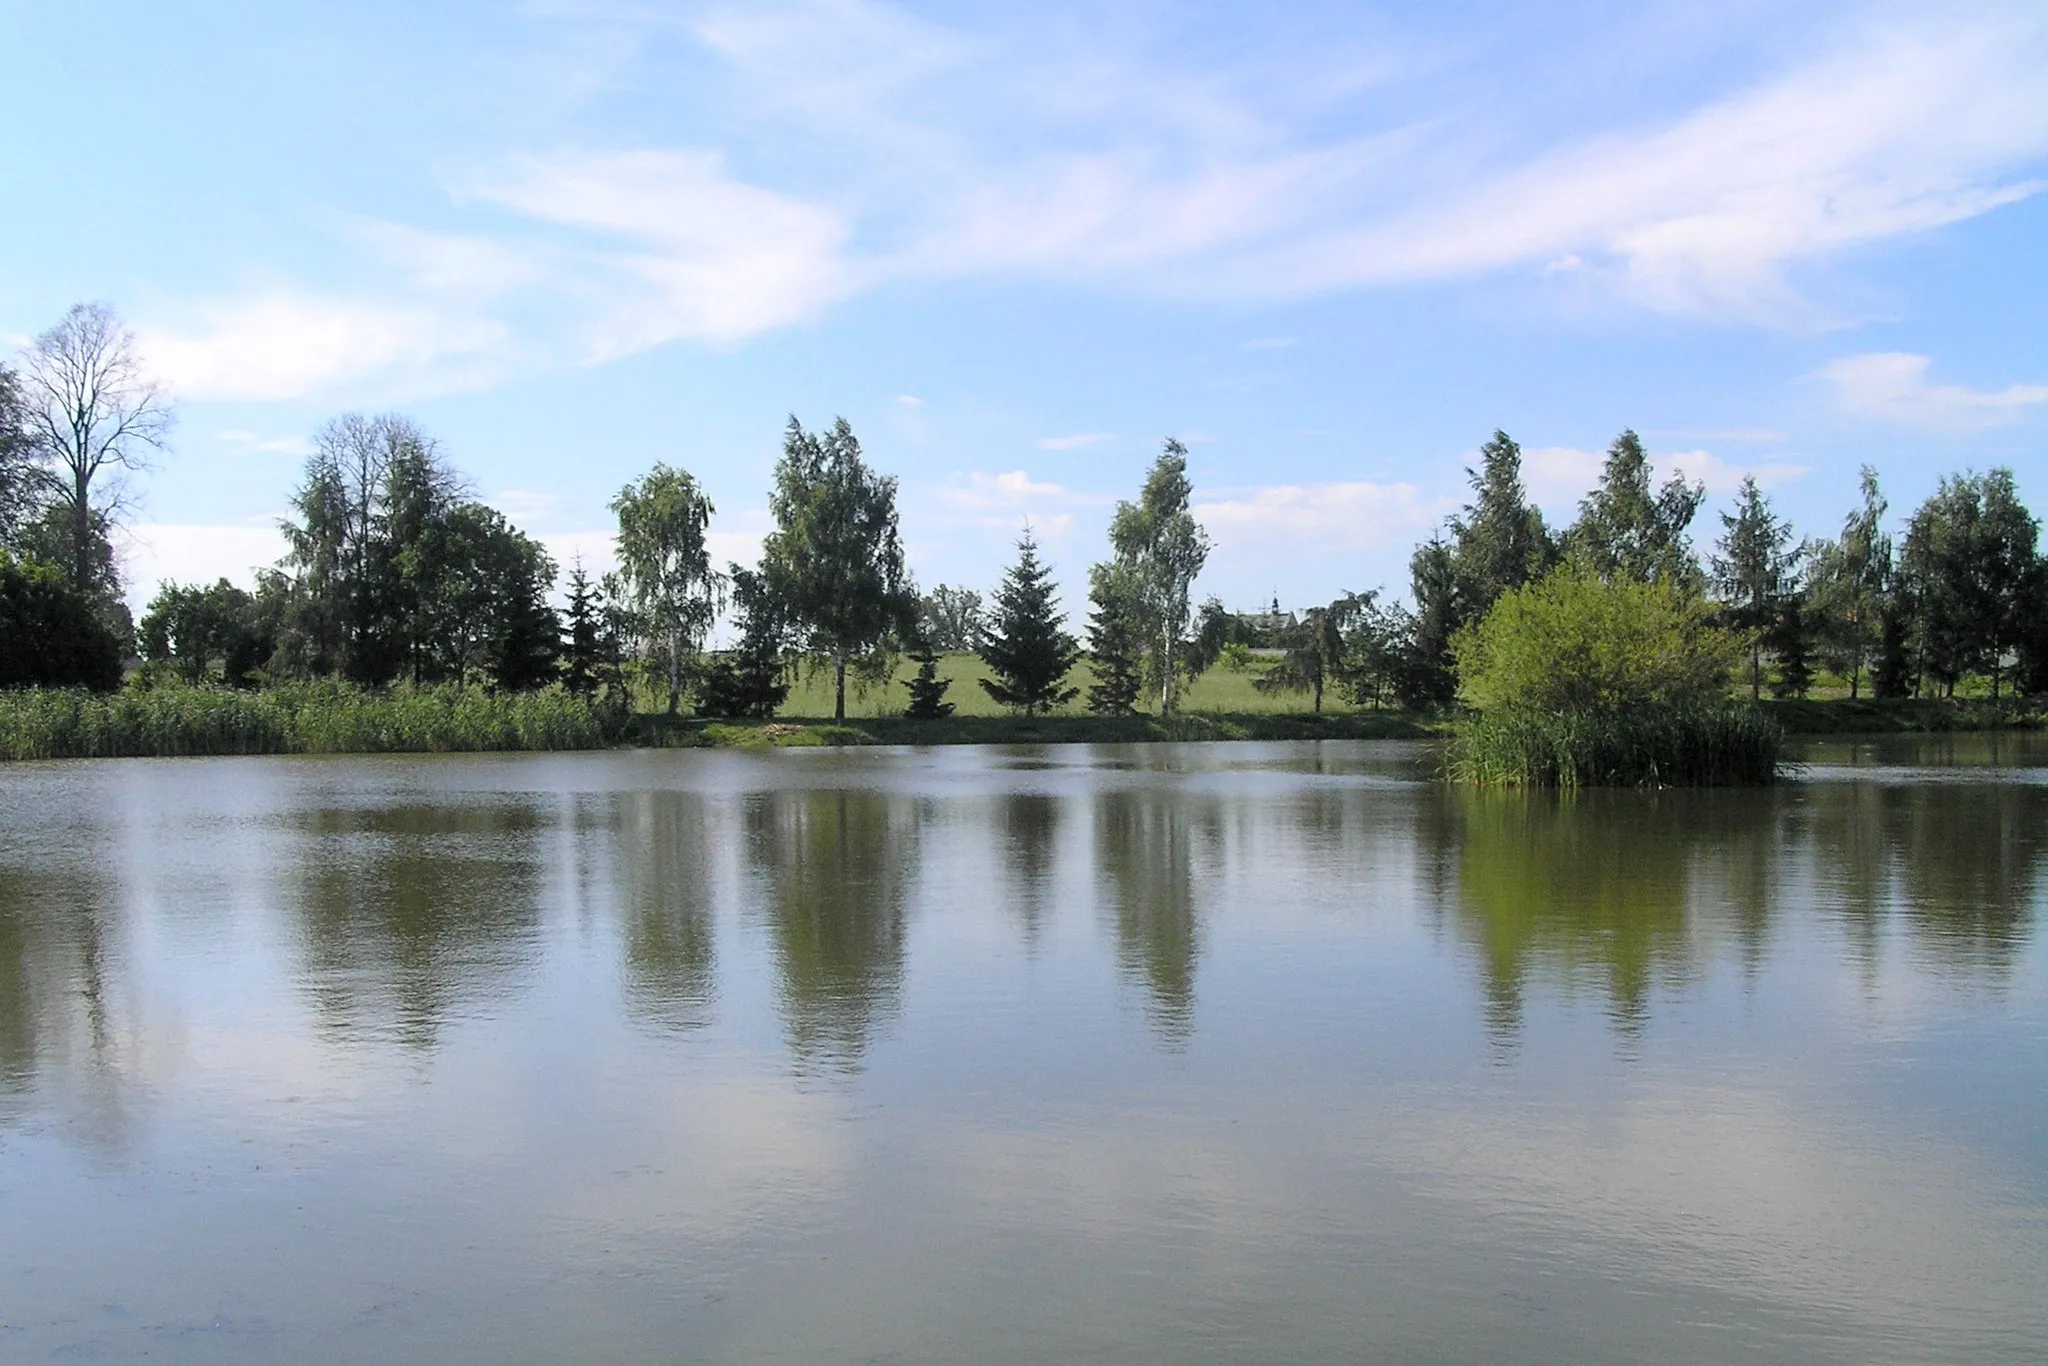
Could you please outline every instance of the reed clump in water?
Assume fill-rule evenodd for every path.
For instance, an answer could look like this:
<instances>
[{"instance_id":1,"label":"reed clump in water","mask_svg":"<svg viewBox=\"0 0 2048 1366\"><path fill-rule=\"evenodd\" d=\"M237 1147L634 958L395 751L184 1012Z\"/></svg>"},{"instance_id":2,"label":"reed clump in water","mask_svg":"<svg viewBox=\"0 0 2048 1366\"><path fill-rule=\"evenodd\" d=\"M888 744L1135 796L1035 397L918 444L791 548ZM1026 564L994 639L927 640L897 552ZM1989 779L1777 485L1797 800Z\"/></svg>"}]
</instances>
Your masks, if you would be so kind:
<instances>
[{"instance_id":1,"label":"reed clump in water","mask_svg":"<svg viewBox=\"0 0 2048 1366\"><path fill-rule=\"evenodd\" d=\"M284 684L259 691L198 687L162 687L101 695L78 690L0 691L0 760L220 755L595 749L607 743L613 728L602 708L559 689L502 693L450 685L370 690L337 681Z\"/></svg>"},{"instance_id":2,"label":"reed clump in water","mask_svg":"<svg viewBox=\"0 0 2048 1366\"><path fill-rule=\"evenodd\" d=\"M1511 707L1483 714L1466 724L1452 742L1444 771L1452 781L1485 786L1516 786L1567 789L1598 786L1675 787L1762 785L1775 781L1780 767L1784 733L1778 723L1756 707L1727 703L1644 704L1623 710L1541 711Z\"/></svg>"}]
</instances>

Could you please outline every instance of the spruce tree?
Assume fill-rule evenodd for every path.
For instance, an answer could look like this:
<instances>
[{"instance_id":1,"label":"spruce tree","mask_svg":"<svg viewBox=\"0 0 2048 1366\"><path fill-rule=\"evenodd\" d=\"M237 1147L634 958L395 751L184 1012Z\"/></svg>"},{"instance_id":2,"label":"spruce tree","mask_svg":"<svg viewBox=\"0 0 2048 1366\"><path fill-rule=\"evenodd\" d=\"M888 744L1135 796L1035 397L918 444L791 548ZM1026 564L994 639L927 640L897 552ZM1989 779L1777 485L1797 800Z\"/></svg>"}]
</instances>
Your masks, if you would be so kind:
<instances>
[{"instance_id":1,"label":"spruce tree","mask_svg":"<svg viewBox=\"0 0 2048 1366\"><path fill-rule=\"evenodd\" d=\"M1061 686L1080 653L1076 641L1065 630L1049 568L1038 562L1036 542L1028 528L1018 543L1019 556L994 595L993 621L980 655L996 677L980 684L996 701L1031 716L1073 700L1079 689Z\"/></svg>"},{"instance_id":2,"label":"spruce tree","mask_svg":"<svg viewBox=\"0 0 2048 1366\"><path fill-rule=\"evenodd\" d=\"M1089 650L1095 682L1089 687L1087 706L1092 713L1120 716L1134 714L1142 686L1142 655L1147 638L1141 619L1124 592L1114 564L1102 564L1092 568L1090 597L1095 609L1089 617Z\"/></svg>"},{"instance_id":3,"label":"spruce tree","mask_svg":"<svg viewBox=\"0 0 2048 1366\"><path fill-rule=\"evenodd\" d=\"M733 564L730 569L733 597L738 610L739 639L733 649L714 659L707 669L697 709L701 716L771 718L786 699L789 691L784 655L788 627L764 575Z\"/></svg>"},{"instance_id":4,"label":"spruce tree","mask_svg":"<svg viewBox=\"0 0 2048 1366\"><path fill-rule=\"evenodd\" d=\"M916 674L908 684L910 702L905 712L907 718L929 720L941 719L954 713L955 704L943 700L951 680L940 680L937 675L937 657L929 643L921 642L910 656L919 666Z\"/></svg>"},{"instance_id":5,"label":"spruce tree","mask_svg":"<svg viewBox=\"0 0 2048 1366\"><path fill-rule=\"evenodd\" d=\"M593 587L579 558L571 567L567 582L567 610L565 615L562 681L565 689L573 695L589 700L597 694L602 665L601 642L602 625L599 615L597 590Z\"/></svg>"}]
</instances>

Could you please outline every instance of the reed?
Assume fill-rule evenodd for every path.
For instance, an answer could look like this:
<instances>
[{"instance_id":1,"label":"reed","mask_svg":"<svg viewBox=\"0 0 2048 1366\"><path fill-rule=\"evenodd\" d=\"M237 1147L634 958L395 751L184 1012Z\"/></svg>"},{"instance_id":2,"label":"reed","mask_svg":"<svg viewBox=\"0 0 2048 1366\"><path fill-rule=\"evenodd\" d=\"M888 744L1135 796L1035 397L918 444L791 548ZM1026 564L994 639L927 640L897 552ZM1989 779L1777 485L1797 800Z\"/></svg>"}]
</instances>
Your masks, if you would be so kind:
<instances>
[{"instance_id":1,"label":"reed","mask_svg":"<svg viewBox=\"0 0 2048 1366\"><path fill-rule=\"evenodd\" d=\"M600 709L557 688L528 693L494 693L454 686L369 690L338 682L292 683L257 692L199 687L162 687L103 695L67 690L0 691L0 760L302 753L441 752L586 749L606 745L613 729Z\"/></svg>"},{"instance_id":2,"label":"reed","mask_svg":"<svg viewBox=\"0 0 2048 1366\"><path fill-rule=\"evenodd\" d=\"M1688 787L1765 785L1777 780L1784 733L1776 720L1754 706L1712 703L1692 705L1648 705L1601 711L1541 711L1505 708L1483 714L1462 726L1448 750L1445 773L1452 781L1476 785L1560 788L1603 787Z\"/></svg>"}]
</instances>

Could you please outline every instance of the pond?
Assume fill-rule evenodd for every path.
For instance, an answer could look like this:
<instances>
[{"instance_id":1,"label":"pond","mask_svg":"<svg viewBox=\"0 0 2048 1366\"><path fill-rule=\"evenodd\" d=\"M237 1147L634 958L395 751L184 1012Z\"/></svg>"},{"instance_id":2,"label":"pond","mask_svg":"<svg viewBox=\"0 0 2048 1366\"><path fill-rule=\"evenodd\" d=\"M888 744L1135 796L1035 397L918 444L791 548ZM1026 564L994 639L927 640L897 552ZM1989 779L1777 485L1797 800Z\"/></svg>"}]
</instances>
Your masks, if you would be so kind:
<instances>
[{"instance_id":1,"label":"pond","mask_svg":"<svg viewBox=\"0 0 2048 1366\"><path fill-rule=\"evenodd\" d=\"M0 767L0 1360L416 1362L2012 1362L2048 1360L2048 744L2013 736L1813 744L1795 780L1771 791L1545 796L1444 790L1420 746L1376 743L149 761Z\"/></svg>"}]
</instances>

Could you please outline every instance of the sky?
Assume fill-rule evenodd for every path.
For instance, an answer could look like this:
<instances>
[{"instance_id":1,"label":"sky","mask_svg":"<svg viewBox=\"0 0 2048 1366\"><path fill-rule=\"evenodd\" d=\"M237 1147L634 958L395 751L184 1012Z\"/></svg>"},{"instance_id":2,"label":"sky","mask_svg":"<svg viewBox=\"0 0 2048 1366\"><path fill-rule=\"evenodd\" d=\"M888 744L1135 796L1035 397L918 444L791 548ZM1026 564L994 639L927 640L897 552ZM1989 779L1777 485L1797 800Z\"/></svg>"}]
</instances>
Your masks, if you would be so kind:
<instances>
[{"instance_id":1,"label":"sky","mask_svg":"<svg viewBox=\"0 0 2048 1366\"><path fill-rule=\"evenodd\" d=\"M919 583L991 587L1028 522L1077 608L1116 499L1132 497L1166 436L1188 444L1197 511L1215 545L1197 590L1241 609L1405 584L1411 548L1466 498L1465 471L1496 427L1522 443L1532 496L1565 523L1620 429L1639 430L1660 467L1706 483L1703 547L1741 477L1752 473L1804 535L1836 531L1871 463L1901 520L1945 472L2002 465L2048 510L2048 4L1658 3L885 4L851 0L246 3L0 0L0 355L89 299L117 309L180 414L172 446L137 480L123 554L137 604L164 578L247 582L272 559L313 432L340 412L403 410L434 435L475 491L567 560L607 563L610 498L659 460L692 471L715 500L714 552L751 561L785 424L850 420L874 466L898 477L903 534Z\"/></svg>"}]
</instances>

